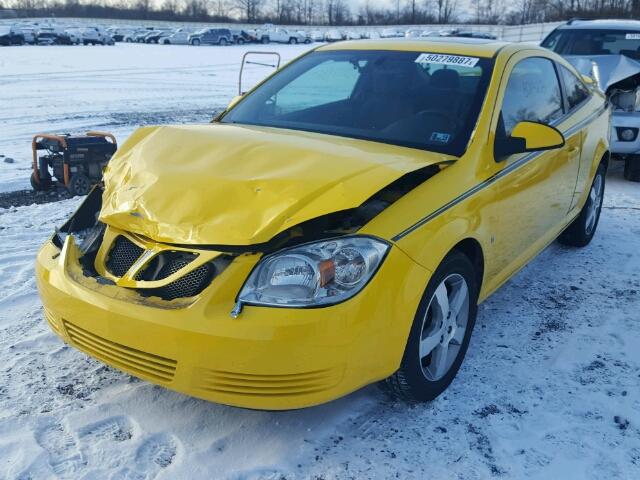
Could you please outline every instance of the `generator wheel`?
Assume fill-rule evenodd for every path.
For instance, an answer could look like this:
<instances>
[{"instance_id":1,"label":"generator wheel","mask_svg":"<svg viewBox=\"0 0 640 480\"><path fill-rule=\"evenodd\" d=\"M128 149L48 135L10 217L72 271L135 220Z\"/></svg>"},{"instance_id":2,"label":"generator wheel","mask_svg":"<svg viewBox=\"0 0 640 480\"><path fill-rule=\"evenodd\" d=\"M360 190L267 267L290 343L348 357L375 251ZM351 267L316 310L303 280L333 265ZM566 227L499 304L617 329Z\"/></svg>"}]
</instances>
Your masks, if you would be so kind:
<instances>
[{"instance_id":1,"label":"generator wheel","mask_svg":"<svg viewBox=\"0 0 640 480\"><path fill-rule=\"evenodd\" d=\"M71 177L69 182L68 189L71 194L75 196L80 195L87 195L91 188L91 182L89 178L85 174L81 173L77 173Z\"/></svg>"},{"instance_id":2,"label":"generator wheel","mask_svg":"<svg viewBox=\"0 0 640 480\"><path fill-rule=\"evenodd\" d=\"M30 182L32 187L34 191L41 191L48 190L50 187L50 180L46 180L41 178L37 181L35 176L35 172L32 172L30 179Z\"/></svg>"}]
</instances>

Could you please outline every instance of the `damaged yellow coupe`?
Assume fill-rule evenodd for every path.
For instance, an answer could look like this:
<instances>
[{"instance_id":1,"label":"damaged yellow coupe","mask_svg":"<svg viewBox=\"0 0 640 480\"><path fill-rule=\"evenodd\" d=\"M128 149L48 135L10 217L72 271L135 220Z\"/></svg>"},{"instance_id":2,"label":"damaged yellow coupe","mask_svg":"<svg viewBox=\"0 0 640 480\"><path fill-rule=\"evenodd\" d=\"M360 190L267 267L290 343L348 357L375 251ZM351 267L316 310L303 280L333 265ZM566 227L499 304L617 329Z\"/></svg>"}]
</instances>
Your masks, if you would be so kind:
<instances>
[{"instance_id":1,"label":"damaged yellow coupe","mask_svg":"<svg viewBox=\"0 0 640 480\"><path fill-rule=\"evenodd\" d=\"M209 125L141 127L121 146L106 169L104 189L96 189L38 253L36 273L46 317L53 331L69 344L118 369L173 390L220 403L259 409L290 409L324 403L376 381L401 399L432 400L447 388L461 366L473 329L478 305L557 237L565 244L584 247L593 237L600 215L608 157L609 114L603 95L560 56L538 47L479 40L362 40L322 46L291 62L227 108Z\"/></svg>"}]
</instances>

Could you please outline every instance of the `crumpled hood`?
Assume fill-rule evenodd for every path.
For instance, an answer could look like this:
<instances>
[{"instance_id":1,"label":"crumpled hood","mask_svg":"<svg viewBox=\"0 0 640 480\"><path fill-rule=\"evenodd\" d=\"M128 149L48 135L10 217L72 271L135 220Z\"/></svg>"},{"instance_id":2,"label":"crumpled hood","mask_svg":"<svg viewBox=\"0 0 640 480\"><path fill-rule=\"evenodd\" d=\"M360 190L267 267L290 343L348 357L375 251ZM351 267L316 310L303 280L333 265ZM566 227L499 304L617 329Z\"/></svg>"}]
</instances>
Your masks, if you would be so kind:
<instances>
[{"instance_id":1,"label":"crumpled hood","mask_svg":"<svg viewBox=\"0 0 640 480\"><path fill-rule=\"evenodd\" d=\"M266 242L279 233L299 223L330 213L356 207L384 187L408 172L451 159L443 155L412 149L332 136L270 128L215 124L208 125L145 127L138 130L125 142L111 160L105 174L105 188L100 220L109 225L166 243L212 245L249 245Z\"/></svg>"},{"instance_id":2,"label":"crumpled hood","mask_svg":"<svg viewBox=\"0 0 640 480\"><path fill-rule=\"evenodd\" d=\"M567 59L580 73L585 74L594 78L602 90L605 91L611 86L627 78L640 73L640 62L623 55L595 55L590 57L578 56L568 56Z\"/></svg>"}]
</instances>

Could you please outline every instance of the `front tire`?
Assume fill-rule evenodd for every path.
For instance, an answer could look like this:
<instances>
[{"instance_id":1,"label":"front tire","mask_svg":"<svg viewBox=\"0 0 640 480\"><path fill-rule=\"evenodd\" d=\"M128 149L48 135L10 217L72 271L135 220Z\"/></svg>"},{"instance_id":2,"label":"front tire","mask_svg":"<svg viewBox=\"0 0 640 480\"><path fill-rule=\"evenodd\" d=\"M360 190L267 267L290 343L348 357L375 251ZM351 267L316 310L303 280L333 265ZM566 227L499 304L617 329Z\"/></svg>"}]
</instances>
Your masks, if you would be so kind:
<instances>
[{"instance_id":1,"label":"front tire","mask_svg":"<svg viewBox=\"0 0 640 480\"><path fill-rule=\"evenodd\" d=\"M227 46L228 44L228 42L226 38L221 38L218 43L219 46Z\"/></svg>"},{"instance_id":2,"label":"front tire","mask_svg":"<svg viewBox=\"0 0 640 480\"><path fill-rule=\"evenodd\" d=\"M605 186L606 168L604 164L600 164L595 176L586 202L578 216L558 238L559 243L570 246L579 247L583 247L589 244L594 235L598 225L603 201Z\"/></svg>"},{"instance_id":3,"label":"front tire","mask_svg":"<svg viewBox=\"0 0 640 480\"><path fill-rule=\"evenodd\" d=\"M289 43L292 44L297 44L298 42L296 38L292 37L291 39L290 37Z\"/></svg>"},{"instance_id":4,"label":"front tire","mask_svg":"<svg viewBox=\"0 0 640 480\"><path fill-rule=\"evenodd\" d=\"M640 182L640 155L630 155L625 159L624 172L624 179L635 182Z\"/></svg>"},{"instance_id":5,"label":"front tire","mask_svg":"<svg viewBox=\"0 0 640 480\"><path fill-rule=\"evenodd\" d=\"M191 45L194 46L200 46L201 42L199 39L194 39L191 41Z\"/></svg>"},{"instance_id":6,"label":"front tire","mask_svg":"<svg viewBox=\"0 0 640 480\"><path fill-rule=\"evenodd\" d=\"M461 365L467 350L477 314L478 289L476 272L470 259L461 252L453 251L444 259L431 278L414 318L400 368L390 377L383 381L381 388L394 397L412 401L431 401L443 393L453 380Z\"/></svg>"}]
</instances>

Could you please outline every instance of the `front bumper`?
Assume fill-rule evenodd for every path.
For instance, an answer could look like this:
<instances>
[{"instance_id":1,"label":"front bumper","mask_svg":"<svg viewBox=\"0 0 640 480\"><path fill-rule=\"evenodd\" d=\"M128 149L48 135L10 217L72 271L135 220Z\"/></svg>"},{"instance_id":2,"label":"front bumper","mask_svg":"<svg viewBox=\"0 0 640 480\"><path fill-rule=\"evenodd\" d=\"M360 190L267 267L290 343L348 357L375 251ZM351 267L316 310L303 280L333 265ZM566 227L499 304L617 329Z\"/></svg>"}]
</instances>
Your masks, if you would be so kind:
<instances>
[{"instance_id":1,"label":"front bumper","mask_svg":"<svg viewBox=\"0 0 640 480\"><path fill-rule=\"evenodd\" d=\"M613 154L633 154L640 153L640 112L635 112L613 111L611 119L610 144L610 149ZM631 141L624 141L618 136L618 128L629 128L634 129L637 133L635 139Z\"/></svg>"},{"instance_id":2,"label":"front bumper","mask_svg":"<svg viewBox=\"0 0 640 480\"><path fill-rule=\"evenodd\" d=\"M304 407L332 400L391 374L398 368L416 309L429 277L428 272L395 247L391 249L384 263L372 281L355 297L340 304L323 308L295 309L246 306L237 320L230 317L235 296L257 259L252 255L239 256L192 302L185 304L141 297L131 290L104 284L84 275L78 261L78 251L70 235L60 251L51 241L45 244L37 256L36 277L47 320L53 331L69 344L116 368L146 380L189 395L225 404L258 409L287 409Z\"/></svg>"}]
</instances>

